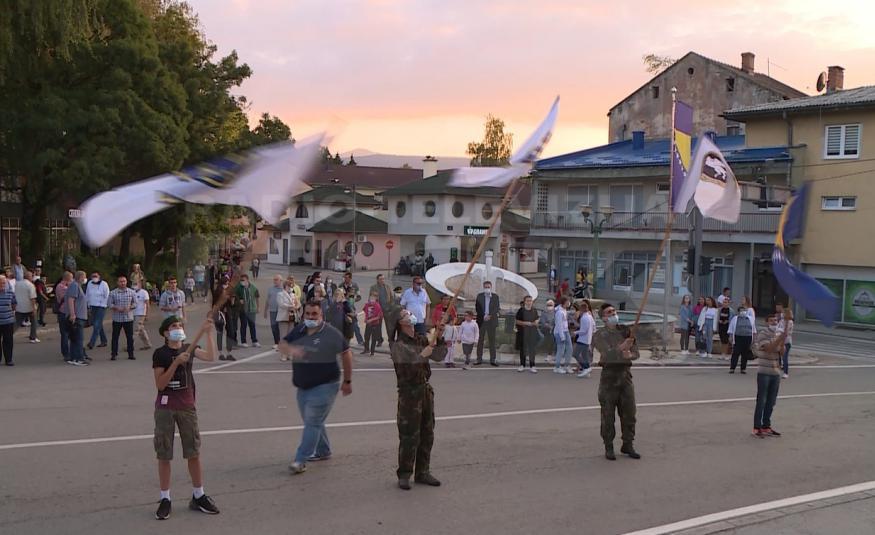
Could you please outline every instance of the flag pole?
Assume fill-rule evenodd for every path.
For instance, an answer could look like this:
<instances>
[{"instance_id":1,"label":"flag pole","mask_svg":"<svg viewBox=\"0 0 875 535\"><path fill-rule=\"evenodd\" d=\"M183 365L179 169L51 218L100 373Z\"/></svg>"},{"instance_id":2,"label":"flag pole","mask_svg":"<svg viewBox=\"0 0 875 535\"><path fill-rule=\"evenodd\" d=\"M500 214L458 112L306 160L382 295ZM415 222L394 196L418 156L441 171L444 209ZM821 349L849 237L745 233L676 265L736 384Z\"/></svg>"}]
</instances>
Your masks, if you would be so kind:
<instances>
[{"instance_id":1,"label":"flag pole","mask_svg":"<svg viewBox=\"0 0 875 535\"><path fill-rule=\"evenodd\" d=\"M665 250L667 245L669 257L671 253L671 231L674 215L672 204L672 169L676 150L675 121L677 98L677 90L674 86L671 90L672 96L671 119L671 140L669 166L669 193L667 207L667 216L664 236L658 249L653 270L649 274L646 286L631 331L633 336L640 322L641 317L648 300L649 294ZM670 258L667 258L665 267L663 289L664 293L662 327L662 334L663 350L667 350L668 307L672 285L671 276L669 272Z\"/></svg>"},{"instance_id":2,"label":"flag pole","mask_svg":"<svg viewBox=\"0 0 875 535\"><path fill-rule=\"evenodd\" d=\"M460 284L456 289L447 308L444 312L441 319L441 325L445 325L449 318L449 312L455 305L462 290L465 286L476 263L483 252L488 241L500 217L505 210L522 189L522 183L519 178L515 178L508 187L503 197L501 205L494 215L492 220L465 272L462 280Z\"/></svg>"}]
</instances>

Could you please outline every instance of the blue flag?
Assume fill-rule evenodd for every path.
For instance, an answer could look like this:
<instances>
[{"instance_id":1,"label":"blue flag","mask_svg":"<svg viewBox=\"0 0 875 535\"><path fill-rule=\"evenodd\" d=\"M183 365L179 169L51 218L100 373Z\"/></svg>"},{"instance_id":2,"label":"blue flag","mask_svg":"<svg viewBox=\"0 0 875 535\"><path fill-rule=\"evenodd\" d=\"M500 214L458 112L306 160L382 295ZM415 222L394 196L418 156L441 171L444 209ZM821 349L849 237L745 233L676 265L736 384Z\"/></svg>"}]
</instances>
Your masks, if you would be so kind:
<instances>
[{"instance_id":1,"label":"blue flag","mask_svg":"<svg viewBox=\"0 0 875 535\"><path fill-rule=\"evenodd\" d=\"M806 183L802 188L795 193L784 208L780 221L772 256L774 276L787 294L826 326L831 327L840 312L840 299L825 286L814 278L792 265L785 254L785 246L794 239L801 238L804 231L805 213L806 204L810 188Z\"/></svg>"}]
</instances>

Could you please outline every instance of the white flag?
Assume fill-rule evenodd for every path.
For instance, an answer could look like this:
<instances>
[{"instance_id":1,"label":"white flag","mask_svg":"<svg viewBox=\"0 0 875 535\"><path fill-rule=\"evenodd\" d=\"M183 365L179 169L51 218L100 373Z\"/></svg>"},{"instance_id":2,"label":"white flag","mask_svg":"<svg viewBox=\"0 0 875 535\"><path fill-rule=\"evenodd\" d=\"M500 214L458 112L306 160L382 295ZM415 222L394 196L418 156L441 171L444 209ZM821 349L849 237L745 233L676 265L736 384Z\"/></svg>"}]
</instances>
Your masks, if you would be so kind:
<instances>
[{"instance_id":1,"label":"white flag","mask_svg":"<svg viewBox=\"0 0 875 535\"><path fill-rule=\"evenodd\" d=\"M716 145L706 136L701 136L692 163L687 182L695 181L695 189L694 200L703 216L731 223L736 223L739 217L741 205L741 191L736 178L729 165Z\"/></svg>"},{"instance_id":2,"label":"white flag","mask_svg":"<svg viewBox=\"0 0 875 535\"><path fill-rule=\"evenodd\" d=\"M450 187L493 187L500 188L505 187L516 178L527 175L550 139L558 114L559 97L557 96L548 114L539 126L509 159L510 167L464 167L455 170L448 183Z\"/></svg>"},{"instance_id":3,"label":"white flag","mask_svg":"<svg viewBox=\"0 0 875 535\"><path fill-rule=\"evenodd\" d=\"M254 210L269 223L275 223L285 210L291 197L307 189L304 179L318 161L319 148L324 136L318 135L296 146L288 141L257 148L240 155L232 155L186 169L178 173L167 174L123 186L94 196L85 201L81 207L82 217L76 220L83 241L91 247L101 247L134 222L181 202L201 204L221 204L245 206Z\"/></svg>"}]
</instances>

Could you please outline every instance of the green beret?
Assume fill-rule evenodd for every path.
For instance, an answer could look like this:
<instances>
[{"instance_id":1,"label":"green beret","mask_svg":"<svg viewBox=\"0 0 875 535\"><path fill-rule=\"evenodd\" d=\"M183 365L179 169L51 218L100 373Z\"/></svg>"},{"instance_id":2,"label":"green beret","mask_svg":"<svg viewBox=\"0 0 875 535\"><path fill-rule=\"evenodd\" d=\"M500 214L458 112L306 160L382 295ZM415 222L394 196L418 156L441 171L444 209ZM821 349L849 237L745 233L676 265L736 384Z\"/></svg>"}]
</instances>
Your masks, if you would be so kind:
<instances>
[{"instance_id":1,"label":"green beret","mask_svg":"<svg viewBox=\"0 0 875 535\"><path fill-rule=\"evenodd\" d=\"M169 328L171 324L176 323L184 323L181 319L174 315L171 315L164 319L161 324L159 328L159 335L163 336L168 328Z\"/></svg>"}]
</instances>

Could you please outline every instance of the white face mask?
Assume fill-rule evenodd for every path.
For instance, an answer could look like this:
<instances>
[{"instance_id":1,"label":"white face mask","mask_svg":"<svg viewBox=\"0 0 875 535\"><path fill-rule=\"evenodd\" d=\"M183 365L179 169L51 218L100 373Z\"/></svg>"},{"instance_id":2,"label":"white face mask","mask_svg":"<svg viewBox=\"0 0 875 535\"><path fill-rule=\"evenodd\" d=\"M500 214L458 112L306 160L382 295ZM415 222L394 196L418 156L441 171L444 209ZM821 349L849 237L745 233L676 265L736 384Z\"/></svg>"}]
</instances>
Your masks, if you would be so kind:
<instances>
[{"instance_id":1,"label":"white face mask","mask_svg":"<svg viewBox=\"0 0 875 535\"><path fill-rule=\"evenodd\" d=\"M491 295L492 293L492 289L490 288L484 288L484 293L487 295Z\"/></svg>"},{"instance_id":2,"label":"white face mask","mask_svg":"<svg viewBox=\"0 0 875 535\"><path fill-rule=\"evenodd\" d=\"M617 326L619 322L619 318L617 314L612 314L614 315L608 316L605 320L606 324L613 326Z\"/></svg>"}]
</instances>

